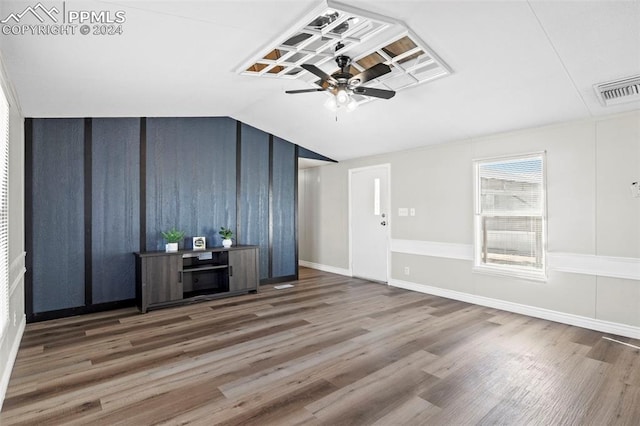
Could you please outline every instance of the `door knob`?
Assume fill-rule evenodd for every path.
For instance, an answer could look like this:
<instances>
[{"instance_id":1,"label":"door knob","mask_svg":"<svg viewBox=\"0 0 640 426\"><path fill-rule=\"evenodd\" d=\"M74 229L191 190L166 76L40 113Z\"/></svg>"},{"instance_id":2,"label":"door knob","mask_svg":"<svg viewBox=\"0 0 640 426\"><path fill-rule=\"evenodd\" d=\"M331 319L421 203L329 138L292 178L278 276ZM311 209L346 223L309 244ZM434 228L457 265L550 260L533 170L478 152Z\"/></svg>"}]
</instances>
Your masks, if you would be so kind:
<instances>
[{"instance_id":1,"label":"door knob","mask_svg":"<svg viewBox=\"0 0 640 426\"><path fill-rule=\"evenodd\" d=\"M382 221L381 224L382 226L386 226L386 221Z\"/></svg>"}]
</instances>

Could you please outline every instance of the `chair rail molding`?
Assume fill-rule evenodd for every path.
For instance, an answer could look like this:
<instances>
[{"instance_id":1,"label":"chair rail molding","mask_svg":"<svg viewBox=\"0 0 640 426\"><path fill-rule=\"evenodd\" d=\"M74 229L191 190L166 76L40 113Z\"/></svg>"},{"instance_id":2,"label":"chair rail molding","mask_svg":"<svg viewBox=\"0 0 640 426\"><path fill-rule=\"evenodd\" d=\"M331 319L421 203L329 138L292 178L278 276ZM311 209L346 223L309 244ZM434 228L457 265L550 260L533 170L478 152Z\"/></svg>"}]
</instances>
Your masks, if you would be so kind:
<instances>
[{"instance_id":1,"label":"chair rail molding","mask_svg":"<svg viewBox=\"0 0 640 426\"><path fill-rule=\"evenodd\" d=\"M640 280L640 258L617 257L585 254L553 252L547 252L548 269L553 271L636 280ZM473 261L473 244L446 243L440 242L417 240L391 239L391 252L435 257Z\"/></svg>"},{"instance_id":2,"label":"chair rail molding","mask_svg":"<svg viewBox=\"0 0 640 426\"><path fill-rule=\"evenodd\" d=\"M547 253L549 268L557 271L600 276L636 280L640 280L640 259L636 258L615 257L569 253Z\"/></svg>"},{"instance_id":3,"label":"chair rail molding","mask_svg":"<svg viewBox=\"0 0 640 426\"><path fill-rule=\"evenodd\" d=\"M14 277L9 290L9 294L12 295L16 289L21 283L26 272L26 268L25 264L26 258L26 252L22 252L11 261L9 268L9 276Z\"/></svg>"}]
</instances>

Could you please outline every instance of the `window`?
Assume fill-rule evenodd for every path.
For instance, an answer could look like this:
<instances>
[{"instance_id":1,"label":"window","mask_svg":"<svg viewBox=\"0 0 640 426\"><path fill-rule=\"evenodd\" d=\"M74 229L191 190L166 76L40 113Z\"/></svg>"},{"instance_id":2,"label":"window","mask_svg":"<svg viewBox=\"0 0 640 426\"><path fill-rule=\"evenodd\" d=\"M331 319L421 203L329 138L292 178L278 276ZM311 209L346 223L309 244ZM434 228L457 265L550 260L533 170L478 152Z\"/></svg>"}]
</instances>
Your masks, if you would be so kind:
<instances>
[{"instance_id":1,"label":"window","mask_svg":"<svg viewBox=\"0 0 640 426\"><path fill-rule=\"evenodd\" d=\"M9 287L8 218L8 168L9 164L8 160L9 154L9 106L2 87L0 84L0 336L4 336L4 331L9 319Z\"/></svg>"},{"instance_id":2,"label":"window","mask_svg":"<svg viewBox=\"0 0 640 426\"><path fill-rule=\"evenodd\" d=\"M476 196L475 201L475 270L499 273L542 280L546 279L545 268L546 207L545 203L546 188L544 162L544 154L534 154L513 158L475 161Z\"/></svg>"}]
</instances>

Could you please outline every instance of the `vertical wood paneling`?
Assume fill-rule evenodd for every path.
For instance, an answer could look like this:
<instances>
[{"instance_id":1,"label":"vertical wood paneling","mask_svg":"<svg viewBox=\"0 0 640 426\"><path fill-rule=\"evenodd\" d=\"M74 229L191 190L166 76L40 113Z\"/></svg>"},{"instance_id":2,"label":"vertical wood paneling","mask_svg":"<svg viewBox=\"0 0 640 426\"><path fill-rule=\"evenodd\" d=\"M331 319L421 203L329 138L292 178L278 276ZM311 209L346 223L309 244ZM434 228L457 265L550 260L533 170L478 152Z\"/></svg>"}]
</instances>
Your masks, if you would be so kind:
<instances>
[{"instance_id":1,"label":"vertical wood paneling","mask_svg":"<svg viewBox=\"0 0 640 426\"><path fill-rule=\"evenodd\" d=\"M139 144L140 120L131 118L105 119L93 119L92 132L92 277L93 303L101 303L135 298L135 264L132 252L139 250L140 233L139 206Z\"/></svg>"},{"instance_id":2,"label":"vertical wood paneling","mask_svg":"<svg viewBox=\"0 0 640 426\"><path fill-rule=\"evenodd\" d=\"M34 218L33 211L33 201L34 197L33 188L33 170L34 166L33 161L33 127L34 119L26 117L24 126L25 136L25 155L24 159L25 175L24 189L25 187L24 210L25 217L24 220L25 227L24 231L25 245L25 253L33 253L33 222ZM26 255L25 264L26 269L24 279L25 312L28 320L32 317L33 309L33 256Z\"/></svg>"},{"instance_id":3,"label":"vertical wood paneling","mask_svg":"<svg viewBox=\"0 0 640 426\"><path fill-rule=\"evenodd\" d=\"M139 151L140 173L139 171L140 186L139 193L140 197L139 201L140 219L139 230L140 228L140 251L147 251L146 242L146 150L147 132L146 134L147 120L145 116L140 119L140 136Z\"/></svg>"},{"instance_id":4,"label":"vertical wood paneling","mask_svg":"<svg viewBox=\"0 0 640 426\"><path fill-rule=\"evenodd\" d=\"M84 158L83 162L84 174L84 279L85 299L84 304L88 306L93 304L92 283L93 268L92 255L92 166L92 118L84 118Z\"/></svg>"},{"instance_id":5,"label":"vertical wood paneling","mask_svg":"<svg viewBox=\"0 0 640 426\"><path fill-rule=\"evenodd\" d=\"M274 136L273 144L272 185L272 260L272 278L283 276L294 275L297 267L295 263L296 244L295 227L295 196L296 168L295 145Z\"/></svg>"},{"instance_id":6,"label":"vertical wood paneling","mask_svg":"<svg viewBox=\"0 0 640 426\"><path fill-rule=\"evenodd\" d=\"M188 237L205 235L208 247L221 245L221 239L217 232L221 226L234 228L236 220L236 124L231 118L147 118L146 199L147 250L160 250L164 248L164 242L160 233L174 226L186 232Z\"/></svg>"},{"instance_id":7,"label":"vertical wood paneling","mask_svg":"<svg viewBox=\"0 0 640 426\"><path fill-rule=\"evenodd\" d=\"M241 179L239 204L241 213L239 220L242 238L238 243L260 246L260 271L259 275L260 279L268 278L269 250L269 140L269 134L242 123L241 134L241 167L240 171Z\"/></svg>"},{"instance_id":8,"label":"vertical wood paneling","mask_svg":"<svg viewBox=\"0 0 640 426\"><path fill-rule=\"evenodd\" d=\"M83 306L85 296L84 255L84 119L34 119L32 139L32 199L33 215L32 219L33 239L32 243L33 269L33 312L41 312Z\"/></svg>"},{"instance_id":9,"label":"vertical wood paneling","mask_svg":"<svg viewBox=\"0 0 640 426\"><path fill-rule=\"evenodd\" d=\"M222 225L236 228L237 243L258 245L260 249L260 279L292 277L297 269L295 214L296 153L294 145L229 118L206 118L78 119L28 119L25 126L26 183L26 237L29 251L26 296L27 313L32 320L82 313L90 304L106 306L131 299L135 294L135 267L132 252L142 250L164 250L164 242L159 232L175 226L187 233L186 247L190 247L190 236L207 236L207 246L221 246L218 230Z\"/></svg>"}]
</instances>

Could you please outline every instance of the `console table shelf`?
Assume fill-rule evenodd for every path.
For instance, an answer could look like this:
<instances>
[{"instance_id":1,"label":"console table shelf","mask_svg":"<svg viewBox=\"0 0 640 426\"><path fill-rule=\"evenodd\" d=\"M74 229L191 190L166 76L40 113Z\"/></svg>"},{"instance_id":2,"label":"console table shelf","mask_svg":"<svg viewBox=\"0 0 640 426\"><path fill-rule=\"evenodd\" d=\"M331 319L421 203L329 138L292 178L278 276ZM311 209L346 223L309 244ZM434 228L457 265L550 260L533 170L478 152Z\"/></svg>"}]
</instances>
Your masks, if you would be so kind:
<instances>
[{"instance_id":1,"label":"console table shelf","mask_svg":"<svg viewBox=\"0 0 640 426\"><path fill-rule=\"evenodd\" d=\"M259 281L259 273L258 246L246 246L241 245L228 248L217 247L200 250L183 250L175 252L155 251L133 253L136 257L136 299L138 308L144 313L151 309L238 295L258 291Z\"/></svg>"},{"instance_id":2,"label":"console table shelf","mask_svg":"<svg viewBox=\"0 0 640 426\"><path fill-rule=\"evenodd\" d=\"M191 268L185 268L184 267L183 272L195 272L208 270L221 269L227 269L229 265L218 265L216 266L210 266Z\"/></svg>"}]
</instances>

